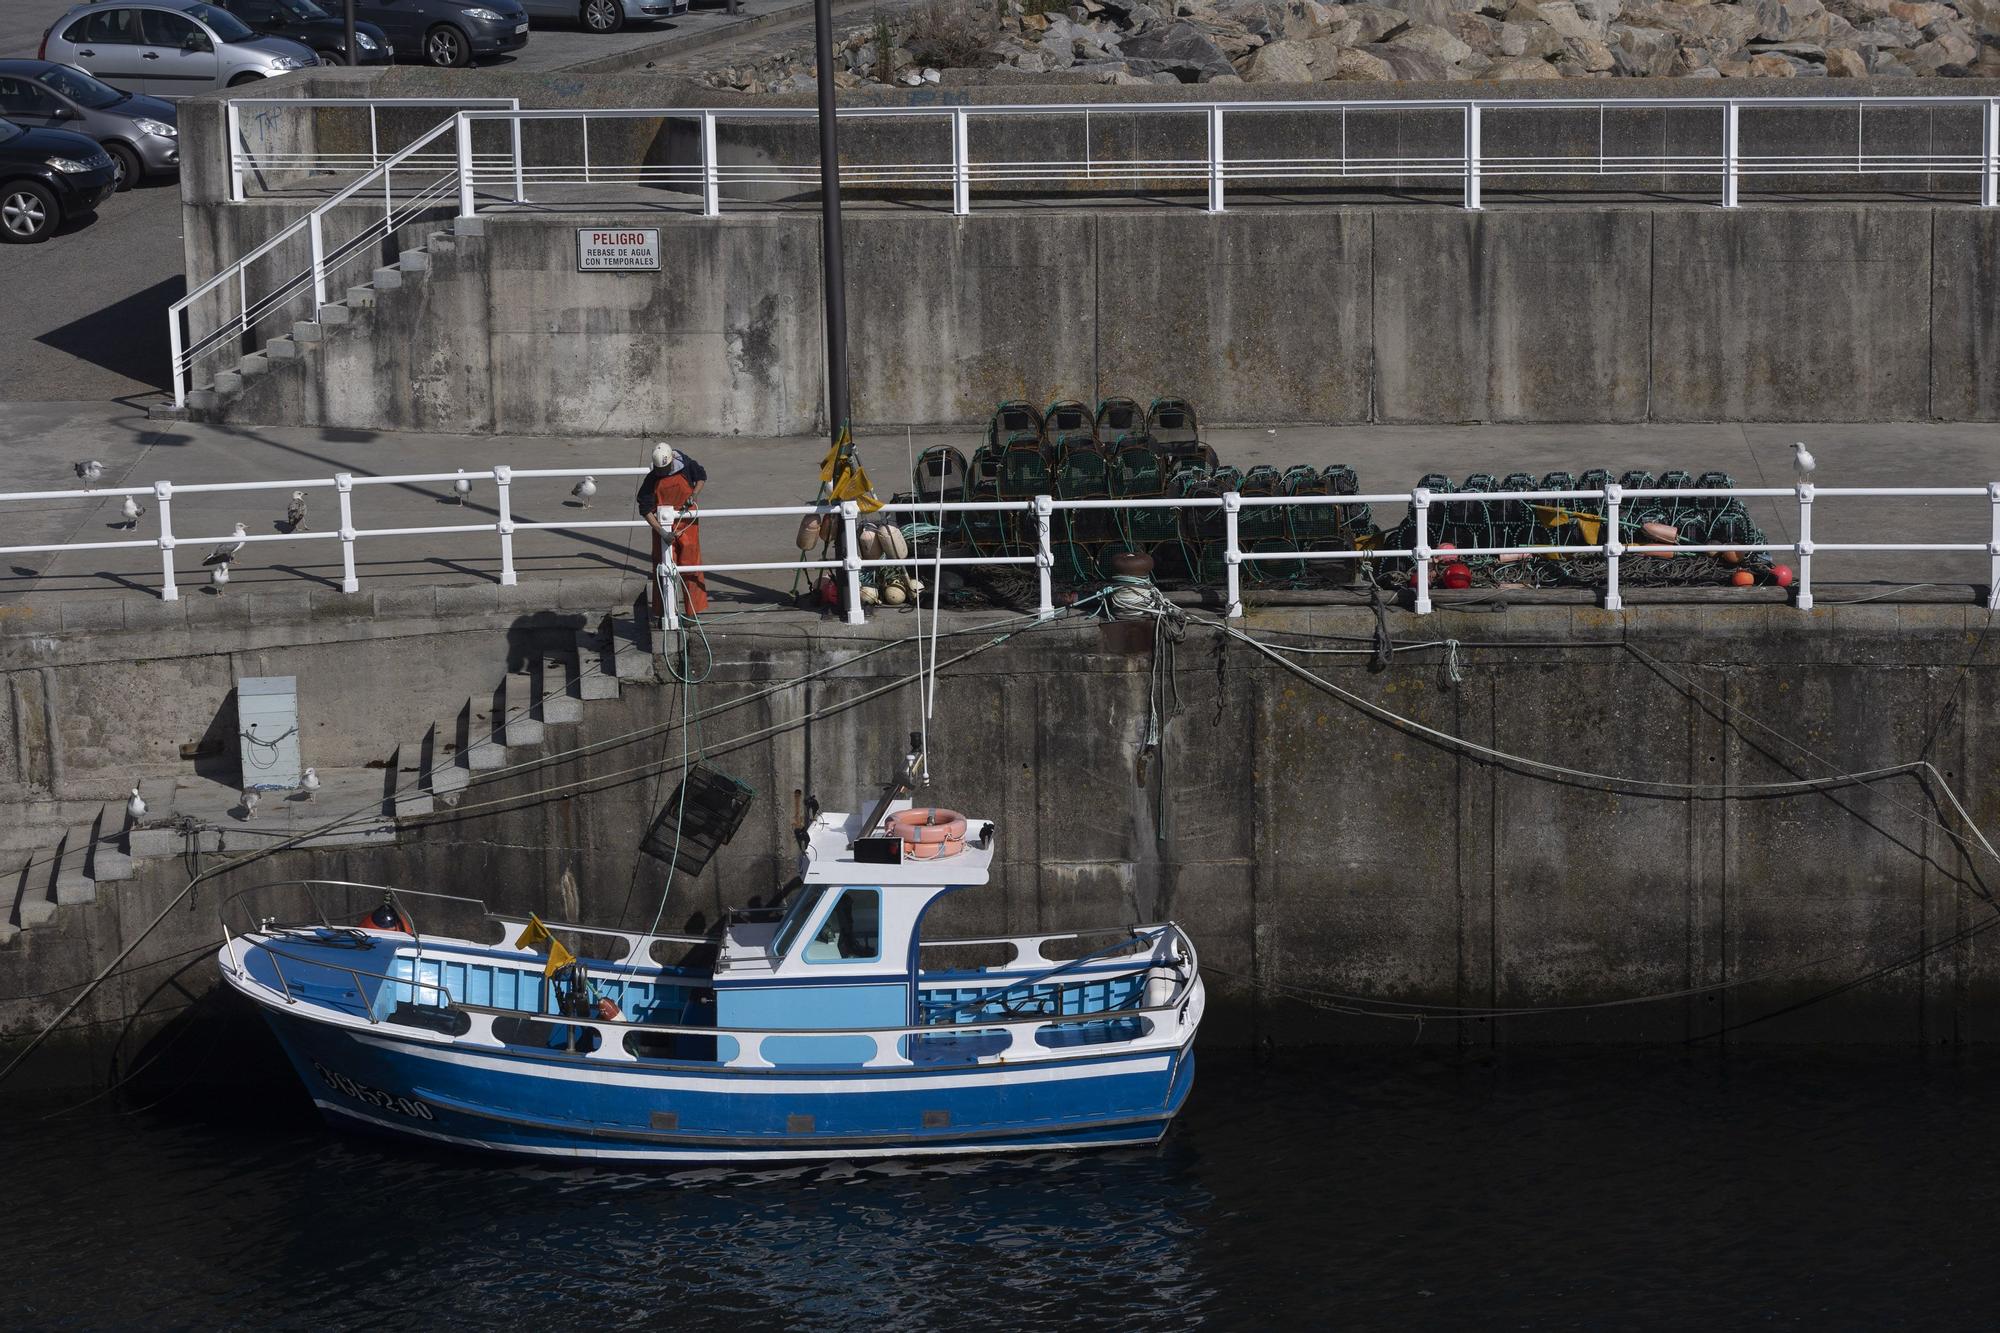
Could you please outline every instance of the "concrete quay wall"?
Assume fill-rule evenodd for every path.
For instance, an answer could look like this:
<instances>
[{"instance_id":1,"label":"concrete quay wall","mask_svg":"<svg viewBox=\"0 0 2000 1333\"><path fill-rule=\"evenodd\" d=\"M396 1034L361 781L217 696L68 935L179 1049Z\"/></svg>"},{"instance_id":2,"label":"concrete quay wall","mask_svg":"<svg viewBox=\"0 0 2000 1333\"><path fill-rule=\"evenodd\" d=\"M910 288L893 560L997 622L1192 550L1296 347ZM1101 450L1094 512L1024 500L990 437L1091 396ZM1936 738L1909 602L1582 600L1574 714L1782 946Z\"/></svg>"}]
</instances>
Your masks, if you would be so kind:
<instances>
[{"instance_id":1,"label":"concrete quay wall","mask_svg":"<svg viewBox=\"0 0 2000 1333\"><path fill-rule=\"evenodd\" d=\"M1822 610L1649 606L1621 616L1578 606L1450 611L1395 627L1405 639L1457 640L1462 679L1449 678L1440 648L1401 653L1387 672L1369 672L1366 654L1312 657L1310 670L1386 710L1510 755L1580 771L1566 776L1459 752L1378 720L1198 625L1176 651L1163 748L1144 750L1155 663L1088 624L1044 626L950 664L992 632L947 640L933 736L937 801L998 819L1001 844L993 885L952 898L928 927L933 935L1052 931L1171 917L1189 927L1210 975L1212 1043L1665 1041L1975 1043L2000 1037L2000 949L1986 898L1999 868L1965 854L1943 782L1985 829L2000 827L2000 681L1980 610L1873 604ZM645 926L659 905L659 867L635 854L638 835L678 778L680 702L671 687L636 687L588 712L575 741L604 746L473 786L459 806L405 831L401 845L283 853L209 883L146 944L140 962L214 944L214 904L245 885L303 875L424 888L574 919ZM663 919L670 928L704 929L725 906L771 896L791 873L791 792L805 788L834 808L867 798L897 758L915 721L910 691L861 696L914 670L914 652L855 653L906 632L900 620L864 632L798 620L714 632L717 669L700 702L746 701L703 722L707 759L759 791L750 820L701 876L676 884ZM73 907L0 950L0 1033L24 1034L54 1011L48 993L92 975L186 883L183 866L161 860L90 908ZM213 967L195 956L168 987L143 967L95 997L63 1046L76 1069L133 1053L192 1003L206 1017ZM1248 628L1259 636L1318 635L1313 646L1359 648L1374 624L1364 607L1253 611ZM1352 996L1535 1014L1423 1022L1356 1015ZM1939 775L1780 793L1761 787L1921 759ZM503 661L527 630L470 622L448 637L452 653ZM810 683L768 694L771 684L839 663ZM351 645L296 648L338 659Z\"/></svg>"},{"instance_id":2,"label":"concrete quay wall","mask_svg":"<svg viewBox=\"0 0 2000 1333\"><path fill-rule=\"evenodd\" d=\"M2000 420L2000 216L1951 205L1821 204L1718 209L1689 206L1581 206L1572 202L1473 213L1434 207L1283 207L1227 213L1130 208L975 213L971 218L855 211L847 227L853 405L860 425L953 426L981 422L999 399L1181 394L1214 423ZM436 255L418 290L358 315L297 366L261 377L219 410L230 422L525 434L806 434L821 429L823 392L817 221L809 215L690 217L612 213L483 219L484 232ZM666 264L659 274L576 273L576 226L660 225Z\"/></svg>"}]
</instances>

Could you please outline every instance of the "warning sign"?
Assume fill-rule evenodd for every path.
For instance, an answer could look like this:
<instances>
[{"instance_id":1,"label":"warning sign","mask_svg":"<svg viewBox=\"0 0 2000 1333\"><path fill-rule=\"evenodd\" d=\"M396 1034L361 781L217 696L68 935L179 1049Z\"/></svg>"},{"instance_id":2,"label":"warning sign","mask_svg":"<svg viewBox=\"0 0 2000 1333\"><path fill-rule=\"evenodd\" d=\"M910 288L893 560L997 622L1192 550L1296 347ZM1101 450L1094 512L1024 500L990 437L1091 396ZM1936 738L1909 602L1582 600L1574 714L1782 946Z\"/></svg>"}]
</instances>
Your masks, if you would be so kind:
<instances>
[{"instance_id":1,"label":"warning sign","mask_svg":"<svg viewBox=\"0 0 2000 1333\"><path fill-rule=\"evenodd\" d=\"M580 272L656 271L660 269L660 231L656 228L578 228L577 233L577 265Z\"/></svg>"}]
</instances>

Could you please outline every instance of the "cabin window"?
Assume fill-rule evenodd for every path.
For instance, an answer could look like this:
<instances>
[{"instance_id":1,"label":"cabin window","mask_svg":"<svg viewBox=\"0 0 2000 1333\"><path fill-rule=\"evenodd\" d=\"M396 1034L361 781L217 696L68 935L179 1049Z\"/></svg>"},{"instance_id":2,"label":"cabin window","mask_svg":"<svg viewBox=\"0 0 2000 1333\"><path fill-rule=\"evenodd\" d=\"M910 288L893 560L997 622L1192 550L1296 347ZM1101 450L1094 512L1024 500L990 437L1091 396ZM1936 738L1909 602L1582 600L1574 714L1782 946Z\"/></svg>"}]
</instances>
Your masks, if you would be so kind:
<instances>
[{"instance_id":1,"label":"cabin window","mask_svg":"<svg viewBox=\"0 0 2000 1333\"><path fill-rule=\"evenodd\" d=\"M825 894L828 886L824 885L815 885L807 887L794 902L782 923L774 939L773 950L776 957L782 958L787 955L799 932Z\"/></svg>"},{"instance_id":2,"label":"cabin window","mask_svg":"<svg viewBox=\"0 0 2000 1333\"><path fill-rule=\"evenodd\" d=\"M876 960L880 958L880 895L877 889L847 889L827 913L819 929L805 951L805 958L811 962L830 962Z\"/></svg>"}]
</instances>

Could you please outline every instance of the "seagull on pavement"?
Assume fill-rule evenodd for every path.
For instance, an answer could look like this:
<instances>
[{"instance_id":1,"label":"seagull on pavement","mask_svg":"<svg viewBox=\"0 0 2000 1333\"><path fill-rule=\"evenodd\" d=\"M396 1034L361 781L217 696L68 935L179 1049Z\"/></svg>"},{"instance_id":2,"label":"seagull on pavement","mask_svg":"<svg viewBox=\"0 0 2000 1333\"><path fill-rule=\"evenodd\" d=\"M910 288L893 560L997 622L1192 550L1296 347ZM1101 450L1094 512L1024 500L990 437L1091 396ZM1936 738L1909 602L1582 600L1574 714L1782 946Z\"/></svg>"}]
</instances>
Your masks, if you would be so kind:
<instances>
[{"instance_id":1,"label":"seagull on pavement","mask_svg":"<svg viewBox=\"0 0 2000 1333\"><path fill-rule=\"evenodd\" d=\"M77 462L73 466L74 474L84 482L87 488L93 485L103 477L104 465L100 460L91 459Z\"/></svg>"},{"instance_id":2,"label":"seagull on pavement","mask_svg":"<svg viewBox=\"0 0 2000 1333\"><path fill-rule=\"evenodd\" d=\"M453 488L456 495L458 504L464 505L471 489L471 481L464 474L461 469L457 478L453 483Z\"/></svg>"},{"instance_id":3,"label":"seagull on pavement","mask_svg":"<svg viewBox=\"0 0 2000 1333\"><path fill-rule=\"evenodd\" d=\"M242 814L241 818L246 820L254 816L261 799L260 795L254 788L244 788L240 798Z\"/></svg>"},{"instance_id":4,"label":"seagull on pavement","mask_svg":"<svg viewBox=\"0 0 2000 1333\"><path fill-rule=\"evenodd\" d=\"M144 506L140 505L133 496L128 494L124 497L121 509L125 522L123 526L129 530L136 529L139 518L143 516L146 511Z\"/></svg>"},{"instance_id":5,"label":"seagull on pavement","mask_svg":"<svg viewBox=\"0 0 2000 1333\"><path fill-rule=\"evenodd\" d=\"M302 788L305 792L308 800L313 799L321 784L314 768L309 766L304 771L302 781Z\"/></svg>"},{"instance_id":6,"label":"seagull on pavement","mask_svg":"<svg viewBox=\"0 0 2000 1333\"><path fill-rule=\"evenodd\" d=\"M596 493L597 487L593 476L586 475L572 490L572 495L582 503L582 507L590 507L590 502Z\"/></svg>"},{"instance_id":7,"label":"seagull on pavement","mask_svg":"<svg viewBox=\"0 0 2000 1333\"><path fill-rule=\"evenodd\" d=\"M1800 482L1805 482L1816 469L1816 460L1802 441L1794 444L1794 459L1797 475Z\"/></svg>"},{"instance_id":8,"label":"seagull on pavement","mask_svg":"<svg viewBox=\"0 0 2000 1333\"><path fill-rule=\"evenodd\" d=\"M126 811L129 819L135 822L145 816L148 806L141 795L138 785L131 789Z\"/></svg>"},{"instance_id":9,"label":"seagull on pavement","mask_svg":"<svg viewBox=\"0 0 2000 1333\"><path fill-rule=\"evenodd\" d=\"M288 531L294 533L306 530L308 526L308 503L306 493L302 490L296 490L292 492L286 513L286 520L289 526Z\"/></svg>"},{"instance_id":10,"label":"seagull on pavement","mask_svg":"<svg viewBox=\"0 0 2000 1333\"><path fill-rule=\"evenodd\" d=\"M211 570L210 579L212 592L218 595L222 594L230 579L228 562L224 561L214 565Z\"/></svg>"},{"instance_id":11,"label":"seagull on pavement","mask_svg":"<svg viewBox=\"0 0 2000 1333\"><path fill-rule=\"evenodd\" d=\"M239 521L234 526L232 536L236 539L233 543L225 542L216 546L203 563L207 564L221 564L225 565L239 554L245 543L243 539L248 535L245 523Z\"/></svg>"}]
</instances>

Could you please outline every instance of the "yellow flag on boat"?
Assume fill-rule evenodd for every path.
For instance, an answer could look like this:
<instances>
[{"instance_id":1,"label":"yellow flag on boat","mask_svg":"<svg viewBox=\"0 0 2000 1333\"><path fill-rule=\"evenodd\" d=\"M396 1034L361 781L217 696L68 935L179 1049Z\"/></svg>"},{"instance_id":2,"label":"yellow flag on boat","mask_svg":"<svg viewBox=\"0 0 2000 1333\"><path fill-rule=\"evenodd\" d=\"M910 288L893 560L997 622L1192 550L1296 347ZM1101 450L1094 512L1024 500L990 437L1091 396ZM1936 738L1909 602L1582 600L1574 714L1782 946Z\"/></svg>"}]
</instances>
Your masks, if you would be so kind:
<instances>
[{"instance_id":1,"label":"yellow flag on boat","mask_svg":"<svg viewBox=\"0 0 2000 1333\"><path fill-rule=\"evenodd\" d=\"M574 963L575 957L547 928L535 914L531 914L529 922L515 942L515 948L535 949L547 944L548 952L544 970L545 979L557 971Z\"/></svg>"},{"instance_id":2,"label":"yellow flag on boat","mask_svg":"<svg viewBox=\"0 0 2000 1333\"><path fill-rule=\"evenodd\" d=\"M861 513L872 512L883 507L883 502L877 497L856 456L849 431L844 429L823 460L819 476L822 483L822 499L829 501L855 501Z\"/></svg>"}]
</instances>

